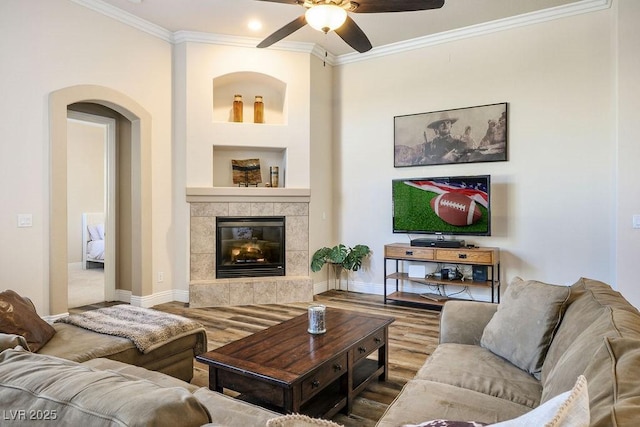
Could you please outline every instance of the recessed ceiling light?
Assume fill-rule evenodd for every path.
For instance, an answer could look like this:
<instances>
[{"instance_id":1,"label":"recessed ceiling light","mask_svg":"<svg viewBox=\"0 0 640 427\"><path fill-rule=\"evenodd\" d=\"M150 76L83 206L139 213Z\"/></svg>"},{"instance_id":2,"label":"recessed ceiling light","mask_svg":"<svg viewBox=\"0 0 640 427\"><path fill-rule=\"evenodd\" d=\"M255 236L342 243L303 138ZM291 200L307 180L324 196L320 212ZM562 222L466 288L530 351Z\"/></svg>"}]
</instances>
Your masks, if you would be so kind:
<instances>
[{"instance_id":1,"label":"recessed ceiling light","mask_svg":"<svg viewBox=\"0 0 640 427\"><path fill-rule=\"evenodd\" d=\"M262 24L259 20L255 19L251 19L248 24L248 28L253 31L257 31L261 29L262 28Z\"/></svg>"}]
</instances>

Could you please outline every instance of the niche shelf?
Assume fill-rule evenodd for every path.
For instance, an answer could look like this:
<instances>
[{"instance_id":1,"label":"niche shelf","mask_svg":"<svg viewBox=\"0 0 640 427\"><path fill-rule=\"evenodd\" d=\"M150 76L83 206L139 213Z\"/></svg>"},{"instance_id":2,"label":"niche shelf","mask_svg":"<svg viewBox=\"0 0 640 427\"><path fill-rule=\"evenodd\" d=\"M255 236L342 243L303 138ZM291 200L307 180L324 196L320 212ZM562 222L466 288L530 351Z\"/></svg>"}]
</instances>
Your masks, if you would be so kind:
<instances>
[{"instance_id":1,"label":"niche shelf","mask_svg":"<svg viewBox=\"0 0 640 427\"><path fill-rule=\"evenodd\" d=\"M238 126L248 125L253 126L276 125L286 125L286 94L287 86L285 82L266 74L248 71L239 71L218 76L213 79L213 123L228 123ZM243 123L234 123L232 119L232 106L235 93L243 96ZM256 95L263 95L264 109L264 124L254 124L254 100Z\"/></svg>"},{"instance_id":2,"label":"niche shelf","mask_svg":"<svg viewBox=\"0 0 640 427\"><path fill-rule=\"evenodd\" d=\"M287 152L286 148L276 147L263 147L227 146L213 145L213 187L238 187L237 183L233 185L232 174L231 160L240 160L256 158L260 160L262 182L258 187L265 187L265 183L270 182L270 167L277 166L279 169L279 182L278 187L285 187L286 179L286 160Z\"/></svg>"}]
</instances>

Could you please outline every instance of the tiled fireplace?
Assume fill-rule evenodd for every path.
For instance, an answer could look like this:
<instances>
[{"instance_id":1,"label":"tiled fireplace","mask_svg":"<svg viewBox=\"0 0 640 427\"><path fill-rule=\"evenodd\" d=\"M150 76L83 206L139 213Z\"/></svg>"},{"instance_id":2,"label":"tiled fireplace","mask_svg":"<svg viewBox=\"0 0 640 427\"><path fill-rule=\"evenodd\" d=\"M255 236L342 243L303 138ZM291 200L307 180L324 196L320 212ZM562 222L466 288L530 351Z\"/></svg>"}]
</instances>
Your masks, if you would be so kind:
<instances>
[{"instance_id":1,"label":"tiled fireplace","mask_svg":"<svg viewBox=\"0 0 640 427\"><path fill-rule=\"evenodd\" d=\"M202 307L313 301L313 285L309 273L309 226L308 201L290 201L292 197L276 198L253 198L253 201L239 201L237 197L231 197L229 202L223 197L201 197L188 195L187 199L190 203L190 288L189 307ZM216 221L218 217L222 218L237 217L262 219L266 218L279 217L284 219L284 265L286 265L286 274L282 276L240 277L216 278L216 246L217 242Z\"/></svg>"}]
</instances>

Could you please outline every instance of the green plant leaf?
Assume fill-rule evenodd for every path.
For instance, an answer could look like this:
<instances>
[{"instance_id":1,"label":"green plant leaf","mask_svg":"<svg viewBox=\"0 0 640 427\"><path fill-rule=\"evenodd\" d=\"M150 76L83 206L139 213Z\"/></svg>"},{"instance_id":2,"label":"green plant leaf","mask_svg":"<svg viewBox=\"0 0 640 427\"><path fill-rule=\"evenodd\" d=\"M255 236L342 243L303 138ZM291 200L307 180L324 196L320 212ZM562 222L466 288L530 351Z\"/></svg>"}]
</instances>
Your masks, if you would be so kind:
<instances>
[{"instance_id":1,"label":"green plant leaf","mask_svg":"<svg viewBox=\"0 0 640 427\"><path fill-rule=\"evenodd\" d=\"M324 265L327 261L328 255L331 251L332 248L324 247L319 249L313 254L310 267L313 272L317 272L321 270Z\"/></svg>"},{"instance_id":2,"label":"green plant leaf","mask_svg":"<svg viewBox=\"0 0 640 427\"><path fill-rule=\"evenodd\" d=\"M342 244L340 244L333 247L328 255L329 262L337 264L342 264L347 256L348 250L346 246Z\"/></svg>"},{"instance_id":3,"label":"green plant leaf","mask_svg":"<svg viewBox=\"0 0 640 427\"><path fill-rule=\"evenodd\" d=\"M325 263L330 263L348 270L356 271L361 268L363 259L372 252L368 246L359 244L352 248L343 244L339 244L331 248L325 247L319 249L313 254L311 262L311 270L314 272L320 271Z\"/></svg>"}]
</instances>

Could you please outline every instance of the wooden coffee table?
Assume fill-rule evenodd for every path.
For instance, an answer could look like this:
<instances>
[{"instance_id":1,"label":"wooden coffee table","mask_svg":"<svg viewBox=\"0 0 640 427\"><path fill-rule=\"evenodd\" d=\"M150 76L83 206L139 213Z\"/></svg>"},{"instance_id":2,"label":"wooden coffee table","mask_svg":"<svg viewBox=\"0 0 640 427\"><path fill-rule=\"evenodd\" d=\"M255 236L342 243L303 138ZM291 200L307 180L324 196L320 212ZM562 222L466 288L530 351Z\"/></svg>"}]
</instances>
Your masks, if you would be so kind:
<instances>
[{"instance_id":1,"label":"wooden coffee table","mask_svg":"<svg viewBox=\"0 0 640 427\"><path fill-rule=\"evenodd\" d=\"M209 389L222 393L225 388L240 393L239 398L287 413L303 413L311 416L330 418L341 410L350 412L355 397L374 379L386 380L388 373L388 327L395 319L390 317L327 308L326 318L327 332L321 335L314 335L307 332L308 322L306 313L209 352L196 356L197 360L209 365ZM377 350L377 358L367 358L372 355Z\"/></svg>"}]
</instances>

